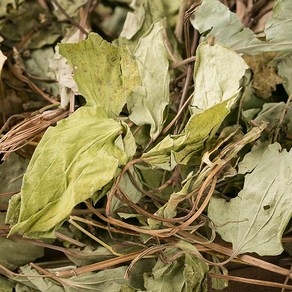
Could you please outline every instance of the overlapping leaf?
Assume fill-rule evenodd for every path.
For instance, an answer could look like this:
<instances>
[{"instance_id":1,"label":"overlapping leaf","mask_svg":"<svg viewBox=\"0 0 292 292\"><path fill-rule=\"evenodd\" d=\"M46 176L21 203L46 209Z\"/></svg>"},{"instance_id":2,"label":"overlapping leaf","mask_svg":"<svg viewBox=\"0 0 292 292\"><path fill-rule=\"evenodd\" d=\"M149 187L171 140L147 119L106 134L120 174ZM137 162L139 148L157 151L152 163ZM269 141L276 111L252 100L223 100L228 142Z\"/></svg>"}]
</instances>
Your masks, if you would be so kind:
<instances>
[{"instance_id":1,"label":"overlapping leaf","mask_svg":"<svg viewBox=\"0 0 292 292\"><path fill-rule=\"evenodd\" d=\"M97 34L90 33L88 39L75 44L59 44L60 52L66 58L73 69L74 74L74 78L78 86L79 91L85 98L87 102L87 106L99 106L100 110L105 112L106 116L115 118L121 111L126 102L129 95L140 83L140 77L136 63L128 52L124 48L110 44L104 40Z\"/></svg>"},{"instance_id":2,"label":"overlapping leaf","mask_svg":"<svg viewBox=\"0 0 292 292\"><path fill-rule=\"evenodd\" d=\"M137 125L151 125L150 135L154 140L159 134L163 125L163 113L165 108L169 102L169 81L170 79L168 70L169 64L167 57L168 55L164 45L165 21L161 20L154 23L146 34L141 37L137 46L134 52L142 80L141 86L137 87L128 100L128 108L130 112L129 118Z\"/></svg>"},{"instance_id":3,"label":"overlapping leaf","mask_svg":"<svg viewBox=\"0 0 292 292\"><path fill-rule=\"evenodd\" d=\"M261 52L274 51L282 51L291 50L292 40L291 42L292 22L291 16L292 8L292 2L289 0L279 0L275 2L272 18L267 23L265 31L267 41L262 41L257 38L253 31L248 28L244 28L236 14L231 12L227 7L217 0L204 0L195 12L192 21L193 26L201 33L206 33L215 36L216 40L221 43L239 52L253 55Z\"/></svg>"},{"instance_id":4,"label":"overlapping leaf","mask_svg":"<svg viewBox=\"0 0 292 292\"><path fill-rule=\"evenodd\" d=\"M219 44L213 45L206 43L202 43L197 50L197 63L194 75L195 88L192 109L195 113L193 114L181 135L173 136L168 136L152 149L143 155L143 158L152 165L166 169L172 169L177 163L186 164L193 154L201 150L205 142L213 136L229 112L231 106L236 100L239 90L239 81L244 74L247 66L241 57L233 51L226 48ZM226 58L236 65L226 67ZM226 80L230 78L232 82Z\"/></svg>"},{"instance_id":5,"label":"overlapping leaf","mask_svg":"<svg viewBox=\"0 0 292 292\"><path fill-rule=\"evenodd\" d=\"M134 154L135 150L134 142L130 132L118 122L104 117L100 108L83 107L76 111L70 118L63 120L54 128L48 129L38 146L31 160L23 181L21 192L21 202L11 199L7 219L9 223L18 223L12 227L11 233L20 232L28 236L52 236L52 231L60 225L70 213L74 206L88 198L105 185L117 174L118 166L126 163L129 158ZM19 216L17 222L13 222L15 216ZM125 139L121 140L120 135L124 133Z\"/></svg>"},{"instance_id":6,"label":"overlapping leaf","mask_svg":"<svg viewBox=\"0 0 292 292\"><path fill-rule=\"evenodd\" d=\"M292 204L291 200L292 188L292 174L291 170L292 166L292 151L288 152L277 143L272 145L265 144L253 149L250 153L245 156L239 167L239 173L246 174L243 190L239 193L237 197L228 202L221 198L212 198L208 210L208 215L217 227L217 231L225 241L232 242L235 255L250 252L255 252L261 255L279 255L283 250L281 241L283 232L292 215Z\"/></svg>"}]
</instances>

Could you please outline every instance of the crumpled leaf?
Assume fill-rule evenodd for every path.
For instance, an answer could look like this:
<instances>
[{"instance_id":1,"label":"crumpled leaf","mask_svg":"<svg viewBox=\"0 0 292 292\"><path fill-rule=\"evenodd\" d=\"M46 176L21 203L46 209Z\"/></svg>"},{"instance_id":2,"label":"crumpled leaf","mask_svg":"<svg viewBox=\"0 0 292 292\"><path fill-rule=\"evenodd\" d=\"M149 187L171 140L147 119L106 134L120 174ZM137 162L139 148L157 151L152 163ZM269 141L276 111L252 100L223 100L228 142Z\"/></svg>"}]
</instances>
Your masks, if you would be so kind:
<instances>
[{"instance_id":1,"label":"crumpled leaf","mask_svg":"<svg viewBox=\"0 0 292 292\"><path fill-rule=\"evenodd\" d=\"M78 87L72 75L73 70L68 64L66 58L59 54L59 48L58 44L55 48L55 52L54 56L51 60L49 65L50 69L52 69L55 74L56 79L58 82L59 91L61 102L61 107L65 108L68 106L70 99L70 93L77 95L78 93ZM66 43L75 43L79 41L80 33L79 29L74 28L74 30L67 31L66 35L61 42Z\"/></svg>"},{"instance_id":2,"label":"crumpled leaf","mask_svg":"<svg viewBox=\"0 0 292 292\"><path fill-rule=\"evenodd\" d=\"M15 280L29 287L32 287L38 291L59 292L80 292L95 291L102 292L125 291L120 289L125 285L129 287L136 287L140 290L143 289L143 284L141 283L141 279L144 272L149 272L149 268L153 266L150 260L141 260L141 263L137 263L137 267L133 266L133 273L127 281L124 276L128 266L123 266L102 271L92 272L86 273L78 276L74 276L66 279L62 279L63 283L63 286L59 283L47 278L38 277L39 273L27 265L20 268L21 272L25 275L35 275L36 277L31 277L26 278L20 277ZM55 272L64 270L64 268L59 269L50 269L49 271L53 273ZM136 291L136 289L132 290L129 291Z\"/></svg>"},{"instance_id":3,"label":"crumpled leaf","mask_svg":"<svg viewBox=\"0 0 292 292\"><path fill-rule=\"evenodd\" d=\"M126 125L104 117L100 108L82 107L68 118L59 122L56 127L52 127L47 130L34 153L24 177L21 192L21 202L18 198L10 201L7 218L7 222L17 224L12 227L10 235L19 231L27 236L37 237L42 236L53 236L54 229L58 228L70 213L75 205L87 199L104 186L117 174L119 165L124 165L135 153L134 139ZM123 132L126 137L122 140L120 136ZM14 216L18 216L17 222L13 222Z\"/></svg>"},{"instance_id":4,"label":"crumpled leaf","mask_svg":"<svg viewBox=\"0 0 292 292\"><path fill-rule=\"evenodd\" d=\"M132 181L130 176L132 176L135 180L136 184L141 188L139 189L143 189L142 185L139 180L139 178L137 174L135 169L132 167L127 171L129 172L125 173L121 179L120 184L120 188L127 196L133 203L137 204L143 196L143 194L137 188ZM122 202L122 201L115 197L113 197L111 204L111 213L115 212L118 209L122 206L126 204Z\"/></svg>"},{"instance_id":5,"label":"crumpled leaf","mask_svg":"<svg viewBox=\"0 0 292 292\"><path fill-rule=\"evenodd\" d=\"M195 257L194 255L186 253L185 255L176 260L169 264L165 264L159 259L156 264L151 273L144 274L144 284L147 291L155 291L184 292L207 292L207 287L206 274L208 271L208 266L203 262ZM180 251L177 249L168 249L163 253L167 256L173 256Z\"/></svg>"},{"instance_id":6,"label":"crumpled leaf","mask_svg":"<svg viewBox=\"0 0 292 292\"><path fill-rule=\"evenodd\" d=\"M239 173L246 174L243 190L239 192L238 196L228 202L221 198L217 198L213 197L210 202L208 210L208 215L215 225L218 232L224 240L232 243L235 255L250 252L255 252L262 256L267 255L279 255L283 250L281 239L285 228L291 218L292 212L292 204L291 200L292 184L291 186L292 175L291 171L292 165L292 151L288 152L277 143L269 145L264 144L254 148L251 152L246 155L239 166Z\"/></svg>"},{"instance_id":7,"label":"crumpled leaf","mask_svg":"<svg viewBox=\"0 0 292 292\"><path fill-rule=\"evenodd\" d=\"M65 24L67 23L54 21L40 22L40 16L44 19L50 19L52 15L49 10L47 10L41 7L38 2L30 2L21 0L23 1L15 1L14 9L9 9L9 14L6 14L4 19L0 23L0 30L5 42L9 39L9 47L12 47L18 43L25 37L28 39L25 45L27 49L36 49L55 43L62 34L62 29L69 25ZM31 36L32 30L34 32ZM2 6L2 0L1 1Z\"/></svg>"},{"instance_id":8,"label":"crumpled leaf","mask_svg":"<svg viewBox=\"0 0 292 292\"><path fill-rule=\"evenodd\" d=\"M250 55L244 56L244 60L249 66L253 73L252 84L253 87L257 96L263 98L267 99L271 96L273 91L276 91L276 86L283 83L282 78L277 74L276 70L276 64L272 64L276 54L273 52L267 52L265 53L258 54L254 56Z\"/></svg>"},{"instance_id":9,"label":"crumpled leaf","mask_svg":"<svg viewBox=\"0 0 292 292\"><path fill-rule=\"evenodd\" d=\"M168 136L153 148L142 156L146 162L154 166L169 170L173 169L176 164L186 164L194 153L200 151L207 140L213 137L222 122L227 115L239 92L239 81L244 74L247 67L242 58L237 54L219 44L212 46L207 43L202 43L199 47L197 53L198 58L194 76L194 81L198 89L195 90L191 109L195 112L191 117L182 134L174 136ZM235 67L231 66L226 67L225 53L236 65ZM233 75L237 77L232 79L232 83L225 81ZM222 77L220 73L225 72ZM209 77L210 73L213 76Z\"/></svg>"},{"instance_id":10,"label":"crumpled leaf","mask_svg":"<svg viewBox=\"0 0 292 292\"><path fill-rule=\"evenodd\" d=\"M202 34L213 35L217 41L239 52L253 55L261 52L274 51L282 51L291 50L292 24L291 14L292 10L292 2L289 0L277 0L274 5L272 18L268 20L265 29L266 41L259 40L253 32L248 28L243 27L243 26L236 14L231 12L224 4L217 0L204 0L200 6L196 10L191 20L192 25Z\"/></svg>"},{"instance_id":11,"label":"crumpled leaf","mask_svg":"<svg viewBox=\"0 0 292 292\"><path fill-rule=\"evenodd\" d=\"M115 118L121 111L126 102L129 95L140 83L140 77L136 63L130 54L123 48L109 43L102 39L98 34L90 33L88 39L75 44L63 43L59 45L60 54L66 57L74 72L74 78L78 86L79 92L83 95L87 102L87 106L99 106L100 110L105 112L107 116Z\"/></svg>"},{"instance_id":12,"label":"crumpled leaf","mask_svg":"<svg viewBox=\"0 0 292 292\"><path fill-rule=\"evenodd\" d=\"M154 23L146 34L142 36L134 52L142 80L142 85L136 88L128 100L128 108L130 112L129 118L136 124L141 126L147 124L151 126L150 133L151 138L154 139L159 135L163 125L163 113L165 108L169 102L169 83L170 79L168 70L169 62L167 58L168 54L164 45L163 36L165 29L165 20L161 20Z\"/></svg>"},{"instance_id":13,"label":"crumpled leaf","mask_svg":"<svg viewBox=\"0 0 292 292\"><path fill-rule=\"evenodd\" d=\"M185 180L186 182L182 188L182 189L177 192L172 193L168 200L163 206L159 208L157 212L154 213L154 215L164 218L174 218L177 214L177 209L176 209L179 203L184 200L187 193L188 193L189 187L192 181L191 179L190 179L194 172L190 172ZM151 218L150 217L147 221L151 229L158 229L162 223L161 221L158 221Z\"/></svg>"},{"instance_id":14,"label":"crumpled leaf","mask_svg":"<svg viewBox=\"0 0 292 292\"><path fill-rule=\"evenodd\" d=\"M38 258L44 256L44 248L19 240L14 240L0 237L0 264L8 269L13 270Z\"/></svg>"}]
</instances>

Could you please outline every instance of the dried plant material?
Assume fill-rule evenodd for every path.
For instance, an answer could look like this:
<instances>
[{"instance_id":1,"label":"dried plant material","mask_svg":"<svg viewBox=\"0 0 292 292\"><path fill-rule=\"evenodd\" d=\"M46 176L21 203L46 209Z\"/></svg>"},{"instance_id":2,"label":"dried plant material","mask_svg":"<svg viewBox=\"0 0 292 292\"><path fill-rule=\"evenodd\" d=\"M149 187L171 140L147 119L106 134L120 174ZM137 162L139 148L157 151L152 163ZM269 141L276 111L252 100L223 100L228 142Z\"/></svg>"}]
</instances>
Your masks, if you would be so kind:
<instances>
[{"instance_id":1,"label":"dried plant material","mask_svg":"<svg viewBox=\"0 0 292 292\"><path fill-rule=\"evenodd\" d=\"M239 193L237 197L228 202L223 199L215 198L211 199L208 211L208 215L215 225L217 231L225 241L232 242L234 255L236 255L254 251L260 255L279 255L283 250L281 239L285 228L292 216L292 209L291 196L292 192L291 181L292 174L290 170L292 168L291 159L292 152L281 149L280 145L278 143L270 145L265 144L255 148L246 156L239 166L239 173L245 174L245 183L243 189Z\"/></svg>"},{"instance_id":2,"label":"dried plant material","mask_svg":"<svg viewBox=\"0 0 292 292\"><path fill-rule=\"evenodd\" d=\"M155 140L162 130L164 118L164 111L169 102L169 85L170 79L168 70L169 68L168 54L164 44L164 37L166 26L165 21L161 20L160 21L154 22L147 33L141 37L139 42L134 52L134 54L142 81L142 85L136 88L128 99L127 104L130 114L129 118L136 124L140 126L145 125L150 125L150 137Z\"/></svg>"},{"instance_id":3,"label":"dried plant material","mask_svg":"<svg viewBox=\"0 0 292 292\"><path fill-rule=\"evenodd\" d=\"M276 53L272 52L264 53L254 55L248 55L244 56L244 59L248 65L251 69L253 73L252 85L255 90L256 95L260 97L265 99L269 98L272 94L272 92L276 90L276 86L283 83L282 79L277 73L275 66L272 62L276 55Z\"/></svg>"},{"instance_id":4,"label":"dried plant material","mask_svg":"<svg viewBox=\"0 0 292 292\"><path fill-rule=\"evenodd\" d=\"M95 106L100 107L100 110L104 112L106 116L115 118L121 111L126 102L129 95L140 83L140 77L136 63L126 49L111 44L102 39L99 35L92 33L87 40L74 44L59 44L60 53L66 58L73 69L74 74L74 78L78 86L79 91L86 98L87 106Z\"/></svg>"}]
</instances>

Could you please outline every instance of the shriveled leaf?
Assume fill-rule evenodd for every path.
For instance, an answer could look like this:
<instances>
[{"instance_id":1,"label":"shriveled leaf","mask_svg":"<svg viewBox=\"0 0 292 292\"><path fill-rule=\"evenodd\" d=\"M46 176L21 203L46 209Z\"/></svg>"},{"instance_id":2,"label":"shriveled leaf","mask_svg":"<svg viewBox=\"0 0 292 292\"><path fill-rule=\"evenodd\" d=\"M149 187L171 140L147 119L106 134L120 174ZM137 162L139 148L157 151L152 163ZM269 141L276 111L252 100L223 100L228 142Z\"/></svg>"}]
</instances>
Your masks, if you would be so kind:
<instances>
[{"instance_id":1,"label":"shriveled leaf","mask_svg":"<svg viewBox=\"0 0 292 292\"><path fill-rule=\"evenodd\" d=\"M9 47L12 47L22 40L25 36L27 37L25 47L27 49L36 49L55 43L62 34L62 27L64 30L67 24L63 22L47 21L45 25L41 25L41 19L51 18L52 17L49 11L43 8L38 2L18 1L14 0L14 9L8 9L6 17L1 21L0 26L1 36L3 36L4 40L9 40ZM32 30L35 33L31 34ZM3 1L1 0L1 7Z\"/></svg>"},{"instance_id":2,"label":"shriveled leaf","mask_svg":"<svg viewBox=\"0 0 292 292\"><path fill-rule=\"evenodd\" d=\"M102 108L100 110L105 112L108 117L115 117L119 115L129 95L140 83L140 78L136 63L130 54L124 48L110 44L101 38L98 34L90 33L88 39L75 44L63 43L59 45L60 54L67 58L68 62L72 66L74 74L74 78L78 86L79 91L85 98L88 106L97 106Z\"/></svg>"},{"instance_id":3,"label":"shriveled leaf","mask_svg":"<svg viewBox=\"0 0 292 292\"><path fill-rule=\"evenodd\" d=\"M247 67L242 58L234 52L218 44L213 46L203 42L198 49L198 64L195 70L194 81L197 88L194 93L194 98L192 102L192 109L194 113L187 124L183 133L176 136L168 136L152 149L142 156L149 164L166 169L171 169L177 164L186 164L195 153L201 150L204 144L208 139L212 138L228 113L232 105L236 100L239 90L239 82L244 74ZM227 54L229 60L233 60L237 66L226 66L225 54ZM227 79L232 78L231 84Z\"/></svg>"},{"instance_id":4,"label":"shriveled leaf","mask_svg":"<svg viewBox=\"0 0 292 292\"><path fill-rule=\"evenodd\" d=\"M140 188L141 189L143 188L139 180L139 178L134 168L130 168L128 172L124 174L121 180L120 185L121 190L125 193L130 200L135 204L139 202L143 195L137 188L133 182L131 178L132 177ZM111 210L112 214L114 212L124 204L122 201L115 197L112 200L111 206Z\"/></svg>"},{"instance_id":5,"label":"shriveled leaf","mask_svg":"<svg viewBox=\"0 0 292 292\"><path fill-rule=\"evenodd\" d=\"M8 269L13 270L23 265L27 264L44 255L44 248L36 246L32 244L24 242L20 240L14 240L0 237L0 264Z\"/></svg>"},{"instance_id":6,"label":"shriveled leaf","mask_svg":"<svg viewBox=\"0 0 292 292\"><path fill-rule=\"evenodd\" d=\"M209 205L208 215L217 227L217 231L225 241L232 242L233 248L235 254L240 254L248 252L255 252L261 255L279 255L283 250L281 241L284 230L292 215L292 205L291 198L292 188L291 183L292 175L291 171L292 165L292 151L288 152L277 143L269 145L263 144L253 150L245 156L239 167L239 173L246 174L243 190L239 193L237 197L228 202L220 198L212 198Z\"/></svg>"},{"instance_id":7,"label":"shriveled leaf","mask_svg":"<svg viewBox=\"0 0 292 292\"><path fill-rule=\"evenodd\" d=\"M147 291L155 291L184 292L207 292L207 287L206 274L208 270L208 266L203 262L196 258L194 255L186 253L185 255L176 260L169 264L165 264L159 259L156 264L151 273L144 274L144 284ZM180 250L176 249L172 249L165 252L166 256L174 255Z\"/></svg>"},{"instance_id":8,"label":"shriveled leaf","mask_svg":"<svg viewBox=\"0 0 292 292\"><path fill-rule=\"evenodd\" d=\"M77 110L72 116L59 122L56 127L49 128L44 135L33 156L26 172L21 190L21 200L18 220L12 228L11 233L20 232L28 236L52 236L52 231L58 227L70 213L74 206L88 198L108 183L118 172L118 166L126 163L133 153L133 139L132 134L120 123L104 117L99 108L84 107ZM9 208L9 214L14 214L20 203L11 201ZM126 134L124 141L120 137L122 133ZM7 221L13 223L8 215Z\"/></svg>"},{"instance_id":9,"label":"shriveled leaf","mask_svg":"<svg viewBox=\"0 0 292 292\"><path fill-rule=\"evenodd\" d=\"M263 106L262 110L258 113L256 117L253 117L253 119L256 124L260 124L264 122L268 123L268 126L271 131L275 131L278 127L282 129L281 134L284 133L288 135L292 135L292 107L290 103L288 106L283 102L280 102L276 103L265 103ZM284 117L282 119L282 117L284 113Z\"/></svg>"},{"instance_id":10,"label":"shriveled leaf","mask_svg":"<svg viewBox=\"0 0 292 292\"><path fill-rule=\"evenodd\" d=\"M159 134L163 125L163 113L169 102L169 83L170 79L168 70L169 62L167 58L168 54L164 45L163 35L165 30L165 21L161 20L154 23L146 34L141 37L137 46L134 51L142 81L142 85L136 88L128 100L128 108L130 112L130 118L136 125L151 125L150 134L151 138L155 139Z\"/></svg>"},{"instance_id":11,"label":"shriveled leaf","mask_svg":"<svg viewBox=\"0 0 292 292\"><path fill-rule=\"evenodd\" d=\"M282 78L277 74L276 70L276 64L273 64L273 60L276 55L274 52L267 52L265 53L258 54L254 56L244 56L244 59L251 69L253 73L252 86L255 90L255 94L259 97L267 99L271 96L273 91L276 91L276 86L283 83Z\"/></svg>"},{"instance_id":12,"label":"shriveled leaf","mask_svg":"<svg viewBox=\"0 0 292 292\"><path fill-rule=\"evenodd\" d=\"M274 51L282 51L291 50L292 40L291 42L292 22L291 16L292 8L292 2L289 0L280 0L276 1L273 10L273 16L267 23L265 29L266 41L262 41L258 39L251 29L243 27L243 26L236 14L231 12L227 7L217 0L204 0L194 13L194 15L191 21L194 27L199 30L200 33L215 36L216 40L221 43L239 52L253 55L261 52Z\"/></svg>"},{"instance_id":13,"label":"shriveled leaf","mask_svg":"<svg viewBox=\"0 0 292 292\"><path fill-rule=\"evenodd\" d=\"M35 291L58 292L64 292L64 288L59 283L55 282L54 282L50 279L39 277L40 274L35 270L30 267L29 265L25 265L25 266L20 267L20 271L24 274L26 275L30 275L33 277L20 277L14 280L18 282L17 285L19 289L18 291L30 291L28 292Z\"/></svg>"},{"instance_id":14,"label":"shriveled leaf","mask_svg":"<svg viewBox=\"0 0 292 292\"><path fill-rule=\"evenodd\" d=\"M78 94L78 88L76 83L72 75L73 70L68 64L66 58L60 55L58 44L55 48L55 52L54 56L51 60L49 66L53 71L55 75L56 80L58 81L59 91L61 102L61 107L66 108L69 103L70 99L70 93ZM79 29L75 28L74 29L68 30L65 36L61 42L64 43L75 43L80 41L80 33Z\"/></svg>"},{"instance_id":15,"label":"shriveled leaf","mask_svg":"<svg viewBox=\"0 0 292 292\"><path fill-rule=\"evenodd\" d=\"M244 61L236 52L225 47L217 43L210 45L207 43L201 43L197 50L195 67L194 72L194 81L195 83L194 96L191 103L191 109L193 113L200 113L209 108L224 101L231 99L232 103L239 93L240 87L239 83L245 72L248 67Z\"/></svg>"},{"instance_id":16,"label":"shriveled leaf","mask_svg":"<svg viewBox=\"0 0 292 292\"><path fill-rule=\"evenodd\" d=\"M158 210L154 215L165 218L173 218L176 216L177 212L177 208L178 204L184 200L189 188L191 182L192 182L190 178L194 174L191 172L186 179L186 182L181 190L177 192L175 192L170 196L168 201L161 207ZM150 218L146 221L148 221L148 223L152 229L156 229L160 226L162 222Z\"/></svg>"},{"instance_id":17,"label":"shriveled leaf","mask_svg":"<svg viewBox=\"0 0 292 292\"><path fill-rule=\"evenodd\" d=\"M223 4L217 0L204 0L200 6L195 11L191 20L192 25L202 33L206 33L215 36L216 41L221 43L235 50L245 53L254 54L257 52L257 48L264 46L264 42L257 39L253 31L248 28L244 28L237 15L233 13ZM253 52L250 52L252 47ZM228 67L230 64L228 62Z\"/></svg>"},{"instance_id":18,"label":"shriveled leaf","mask_svg":"<svg viewBox=\"0 0 292 292\"><path fill-rule=\"evenodd\" d=\"M26 285L34 288L38 291L59 292L84 292L91 291L106 292L121 291L122 285L129 284L127 280L126 281L124 277L127 267L125 266L110 269L102 271L92 272L86 273L79 276L74 276L66 279L62 279L63 287L61 284L46 278L37 277L40 274L35 270L28 266L21 267L21 272L25 275L32 275L36 277L19 278L18 277L17 281ZM138 275L141 279L141 272L136 271L136 275ZM56 272L61 270L59 269L55 269L49 271Z\"/></svg>"}]
</instances>

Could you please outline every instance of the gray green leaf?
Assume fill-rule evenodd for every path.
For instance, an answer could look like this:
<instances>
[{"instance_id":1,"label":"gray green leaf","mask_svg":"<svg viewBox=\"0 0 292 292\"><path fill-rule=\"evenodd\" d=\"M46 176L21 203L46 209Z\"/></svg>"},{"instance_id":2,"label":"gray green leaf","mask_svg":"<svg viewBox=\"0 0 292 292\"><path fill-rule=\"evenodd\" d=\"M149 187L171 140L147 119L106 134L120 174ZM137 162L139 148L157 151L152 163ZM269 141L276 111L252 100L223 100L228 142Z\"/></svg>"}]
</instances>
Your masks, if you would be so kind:
<instances>
[{"instance_id":1,"label":"gray green leaf","mask_svg":"<svg viewBox=\"0 0 292 292\"><path fill-rule=\"evenodd\" d=\"M165 108L169 102L169 83L170 79L168 70L169 66L168 55L164 44L165 20L160 20L153 23L149 30L141 37L137 46L134 52L142 81L142 85L136 88L128 100L128 108L130 112L129 118L137 125L151 125L150 135L152 139L155 139L159 134L162 128L164 119L163 115Z\"/></svg>"},{"instance_id":2,"label":"gray green leaf","mask_svg":"<svg viewBox=\"0 0 292 292\"><path fill-rule=\"evenodd\" d=\"M243 190L239 193L237 197L228 202L223 199L213 197L210 202L208 211L208 215L217 227L217 231L221 236L225 240L232 243L235 255L250 252L255 252L261 255L279 255L283 250L281 239L285 228L291 218L292 212L292 205L291 201L292 185L291 186L292 175L291 171L292 165L292 152L281 148L280 144L276 143L271 145L263 144L255 148L248 154L244 158L239 167L239 173L245 174L245 180Z\"/></svg>"},{"instance_id":3,"label":"gray green leaf","mask_svg":"<svg viewBox=\"0 0 292 292\"><path fill-rule=\"evenodd\" d=\"M215 40L239 52L253 55L261 52L274 51L282 51L291 50L292 24L291 14L292 10L292 2L289 0L277 0L274 5L272 18L268 21L265 29L266 41L262 41L257 38L253 31L248 28L244 28L236 14L231 12L224 4L217 0L204 0L194 13L194 15L191 21L194 27L199 30L200 33L215 36Z\"/></svg>"},{"instance_id":4,"label":"gray green leaf","mask_svg":"<svg viewBox=\"0 0 292 292\"><path fill-rule=\"evenodd\" d=\"M242 58L237 54L219 44L213 46L203 42L199 47L197 53L198 57L194 75L194 81L197 88L195 90L191 108L194 113L191 117L184 130L180 135L172 136L168 136L148 152L142 156L148 163L154 166L170 170L177 164L186 164L194 154L201 150L208 139L212 138L228 113L231 107L236 100L239 90L239 82L244 74L247 67ZM226 60L225 55L237 65L231 66L226 67ZM231 83L227 80L229 78L233 79ZM225 71L223 75L220 74Z\"/></svg>"}]
</instances>

